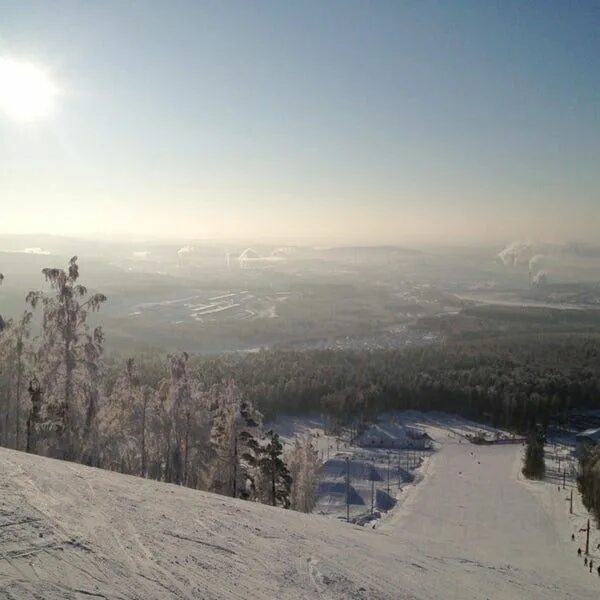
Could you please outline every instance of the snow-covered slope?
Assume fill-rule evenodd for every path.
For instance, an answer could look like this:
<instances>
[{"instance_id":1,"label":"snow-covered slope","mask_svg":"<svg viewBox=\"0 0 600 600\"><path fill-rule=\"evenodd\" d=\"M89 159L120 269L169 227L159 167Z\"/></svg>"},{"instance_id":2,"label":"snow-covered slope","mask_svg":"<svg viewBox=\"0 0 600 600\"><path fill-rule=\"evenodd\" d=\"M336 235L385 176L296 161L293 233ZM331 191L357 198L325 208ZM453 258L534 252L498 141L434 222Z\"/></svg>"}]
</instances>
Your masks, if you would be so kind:
<instances>
[{"instance_id":1,"label":"snow-covered slope","mask_svg":"<svg viewBox=\"0 0 600 600\"><path fill-rule=\"evenodd\" d=\"M520 446L478 447L450 438L440 429L432 430L443 446L429 464L425 481L411 489L396 513L376 530L350 525L317 515L304 515L168 485L0 449L0 598L72 598L145 599L163 598L284 599L341 598L403 599L563 598L591 599L600 597L600 577L585 570L570 536L574 523L568 519L563 495L554 485L530 484L518 478Z\"/></svg>"}]
</instances>

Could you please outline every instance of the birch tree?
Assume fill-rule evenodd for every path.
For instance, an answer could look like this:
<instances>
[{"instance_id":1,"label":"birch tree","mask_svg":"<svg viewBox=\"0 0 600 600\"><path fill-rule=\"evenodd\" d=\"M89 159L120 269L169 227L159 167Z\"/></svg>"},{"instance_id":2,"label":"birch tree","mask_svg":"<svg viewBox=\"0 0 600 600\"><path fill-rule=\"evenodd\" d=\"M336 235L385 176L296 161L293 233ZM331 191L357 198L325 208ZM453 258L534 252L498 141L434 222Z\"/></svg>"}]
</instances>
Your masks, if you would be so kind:
<instances>
[{"instance_id":1,"label":"birch tree","mask_svg":"<svg viewBox=\"0 0 600 600\"><path fill-rule=\"evenodd\" d=\"M114 467L122 468L127 473L145 474L145 409L147 405L147 396L143 395L138 369L134 358L128 358L119 374L103 407L100 420L102 436L106 455L103 459ZM141 404L143 408L144 420L138 432L137 415Z\"/></svg>"},{"instance_id":2,"label":"birch tree","mask_svg":"<svg viewBox=\"0 0 600 600\"><path fill-rule=\"evenodd\" d=\"M310 437L306 436L300 438L296 438L293 446L286 456L288 466L292 480L290 492L290 508L297 511L309 513L313 511L315 505L318 482L318 475L320 464L318 457L318 451L314 446Z\"/></svg>"},{"instance_id":3,"label":"birch tree","mask_svg":"<svg viewBox=\"0 0 600 600\"><path fill-rule=\"evenodd\" d=\"M8 404L6 408L4 428L5 432L5 444L9 446L10 419L12 415L14 423L14 447L19 450L22 445L21 441L23 398L26 386L25 379L29 361L30 350L28 344L32 314L26 310L18 321L9 320L6 324L0 340L0 355L8 373L8 383L9 389L7 395Z\"/></svg>"},{"instance_id":4,"label":"birch tree","mask_svg":"<svg viewBox=\"0 0 600 600\"><path fill-rule=\"evenodd\" d=\"M74 460L80 457L82 433L88 434L94 426L97 409L97 395L93 389L97 366L103 351L103 336L100 326L91 331L87 323L88 314L98 310L107 297L100 293L90 294L85 286L78 283L79 275L77 257L72 257L69 262L66 270L55 268L45 268L42 272L50 288L49 292L33 291L28 294L26 300L34 310L40 305L42 309L42 331L37 352L36 368L40 373L49 419L53 422L56 438L52 447L52 453L61 458Z\"/></svg>"}]
</instances>

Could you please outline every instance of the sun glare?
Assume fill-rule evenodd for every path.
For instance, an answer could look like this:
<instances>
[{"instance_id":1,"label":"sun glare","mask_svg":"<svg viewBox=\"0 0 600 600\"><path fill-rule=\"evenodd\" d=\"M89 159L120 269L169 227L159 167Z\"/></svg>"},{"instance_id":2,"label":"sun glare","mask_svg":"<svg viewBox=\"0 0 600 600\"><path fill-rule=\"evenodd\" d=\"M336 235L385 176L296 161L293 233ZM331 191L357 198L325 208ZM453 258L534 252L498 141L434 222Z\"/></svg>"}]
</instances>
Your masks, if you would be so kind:
<instances>
[{"instance_id":1,"label":"sun glare","mask_svg":"<svg viewBox=\"0 0 600 600\"><path fill-rule=\"evenodd\" d=\"M59 93L59 89L43 69L28 62L7 58L0 58L0 112L15 120L30 121L41 119L49 116L53 109L55 100Z\"/></svg>"}]
</instances>

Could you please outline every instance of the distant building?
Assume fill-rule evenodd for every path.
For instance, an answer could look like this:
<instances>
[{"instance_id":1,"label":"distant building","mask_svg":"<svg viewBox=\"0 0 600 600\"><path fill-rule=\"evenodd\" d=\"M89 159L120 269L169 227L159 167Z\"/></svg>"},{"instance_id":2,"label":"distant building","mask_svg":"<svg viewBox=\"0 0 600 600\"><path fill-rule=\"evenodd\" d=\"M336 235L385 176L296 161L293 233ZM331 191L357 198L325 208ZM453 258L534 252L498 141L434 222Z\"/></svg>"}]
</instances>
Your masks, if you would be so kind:
<instances>
[{"instance_id":1,"label":"distant building","mask_svg":"<svg viewBox=\"0 0 600 600\"><path fill-rule=\"evenodd\" d=\"M240 268L245 269L263 269L273 265L275 263L285 262L287 258L281 251L277 250L272 253L271 255L263 256L255 250L251 248L247 248L238 257Z\"/></svg>"},{"instance_id":2,"label":"distant building","mask_svg":"<svg viewBox=\"0 0 600 600\"><path fill-rule=\"evenodd\" d=\"M427 433L417 429L400 426L393 424L375 424L368 428L360 437L358 441L358 445L364 447L390 449L404 449L424 450L432 448L432 439Z\"/></svg>"},{"instance_id":3,"label":"distant building","mask_svg":"<svg viewBox=\"0 0 600 600\"><path fill-rule=\"evenodd\" d=\"M576 449L578 454L580 455L600 444L600 428L596 428L594 429L588 429L581 432L576 435Z\"/></svg>"}]
</instances>

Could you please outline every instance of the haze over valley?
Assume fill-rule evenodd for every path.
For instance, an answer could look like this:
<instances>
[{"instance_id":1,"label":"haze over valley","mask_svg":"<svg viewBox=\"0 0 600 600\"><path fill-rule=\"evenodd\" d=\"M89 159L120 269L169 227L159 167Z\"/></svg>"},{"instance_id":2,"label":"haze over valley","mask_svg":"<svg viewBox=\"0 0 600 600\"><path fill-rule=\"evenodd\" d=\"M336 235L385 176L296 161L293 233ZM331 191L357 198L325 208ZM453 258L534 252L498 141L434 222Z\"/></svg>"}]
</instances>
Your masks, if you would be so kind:
<instances>
[{"instance_id":1,"label":"haze over valley","mask_svg":"<svg viewBox=\"0 0 600 600\"><path fill-rule=\"evenodd\" d=\"M28 291L39 286L41 268L65 264L71 255L77 254L89 282L109 297L101 316L110 351L177 349L204 353L275 348L331 348L370 349L439 342L448 334L442 328L479 309L482 323L488 318L485 307L507 307L535 316L535 308L584 310L588 322L597 323L594 309L600 308L600 247L585 245L552 245L514 244L504 247L299 246L278 246L245 242L114 242L45 236L0 236L0 251L6 282L2 291L5 315L16 316ZM466 317L454 334L469 326Z\"/></svg>"}]
</instances>

